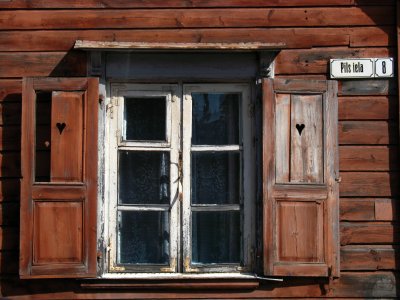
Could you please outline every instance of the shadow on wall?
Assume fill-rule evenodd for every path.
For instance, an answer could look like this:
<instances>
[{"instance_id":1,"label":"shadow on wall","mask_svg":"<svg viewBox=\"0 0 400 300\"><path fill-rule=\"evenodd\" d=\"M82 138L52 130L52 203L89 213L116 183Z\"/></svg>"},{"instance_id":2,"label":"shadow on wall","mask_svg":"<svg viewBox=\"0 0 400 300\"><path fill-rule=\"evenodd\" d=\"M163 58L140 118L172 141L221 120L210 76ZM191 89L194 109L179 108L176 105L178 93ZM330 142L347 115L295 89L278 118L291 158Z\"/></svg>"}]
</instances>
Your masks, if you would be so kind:
<instances>
[{"instance_id":1,"label":"shadow on wall","mask_svg":"<svg viewBox=\"0 0 400 300\"><path fill-rule=\"evenodd\" d=\"M22 83L20 79L0 80L0 83L0 202L0 297L22 295L36 294L51 290L64 291L74 291L77 287L76 282L69 280L68 282L59 280L19 280L18 270L19 268L19 224L21 165L21 121L22 99ZM53 69L49 76L54 77L86 76L86 53L81 53L71 52L60 61ZM46 164L39 163L41 172L46 168Z\"/></svg>"}]
</instances>

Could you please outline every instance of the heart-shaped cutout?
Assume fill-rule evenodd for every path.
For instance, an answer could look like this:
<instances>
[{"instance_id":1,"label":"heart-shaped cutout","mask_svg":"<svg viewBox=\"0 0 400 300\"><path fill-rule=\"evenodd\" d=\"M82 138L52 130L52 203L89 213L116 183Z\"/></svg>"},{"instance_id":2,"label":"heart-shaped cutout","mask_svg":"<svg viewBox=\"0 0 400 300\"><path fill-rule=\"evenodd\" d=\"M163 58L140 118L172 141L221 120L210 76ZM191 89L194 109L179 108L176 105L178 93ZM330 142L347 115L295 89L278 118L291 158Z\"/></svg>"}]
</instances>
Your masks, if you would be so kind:
<instances>
[{"instance_id":1,"label":"heart-shaped cutout","mask_svg":"<svg viewBox=\"0 0 400 300\"><path fill-rule=\"evenodd\" d=\"M300 137L301 136L303 129L304 131L305 125L303 124L296 124L296 128L299 133Z\"/></svg>"},{"instance_id":2,"label":"heart-shaped cutout","mask_svg":"<svg viewBox=\"0 0 400 300\"><path fill-rule=\"evenodd\" d=\"M61 134L65 128L66 126L67 125L63 122L64 123L58 123L60 122L56 123L56 127L58 128L60 134L61 136Z\"/></svg>"}]
</instances>

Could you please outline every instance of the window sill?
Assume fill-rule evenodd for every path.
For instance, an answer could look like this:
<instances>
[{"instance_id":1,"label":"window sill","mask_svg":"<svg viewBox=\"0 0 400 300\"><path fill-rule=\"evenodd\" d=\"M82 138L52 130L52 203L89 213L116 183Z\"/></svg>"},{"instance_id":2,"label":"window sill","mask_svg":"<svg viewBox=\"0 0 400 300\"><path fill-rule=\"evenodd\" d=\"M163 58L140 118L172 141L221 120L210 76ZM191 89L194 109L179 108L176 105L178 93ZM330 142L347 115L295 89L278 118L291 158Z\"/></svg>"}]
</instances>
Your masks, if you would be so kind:
<instances>
[{"instance_id":1,"label":"window sill","mask_svg":"<svg viewBox=\"0 0 400 300\"><path fill-rule=\"evenodd\" d=\"M251 274L224 273L218 274L173 274L175 273L163 274L159 273L155 274L144 273L132 275L118 273L116 274L104 274L100 279L89 279L81 281L81 287L87 289L169 289L209 289L248 290L258 289L260 280L277 281L283 281L277 278L261 278Z\"/></svg>"}]
</instances>

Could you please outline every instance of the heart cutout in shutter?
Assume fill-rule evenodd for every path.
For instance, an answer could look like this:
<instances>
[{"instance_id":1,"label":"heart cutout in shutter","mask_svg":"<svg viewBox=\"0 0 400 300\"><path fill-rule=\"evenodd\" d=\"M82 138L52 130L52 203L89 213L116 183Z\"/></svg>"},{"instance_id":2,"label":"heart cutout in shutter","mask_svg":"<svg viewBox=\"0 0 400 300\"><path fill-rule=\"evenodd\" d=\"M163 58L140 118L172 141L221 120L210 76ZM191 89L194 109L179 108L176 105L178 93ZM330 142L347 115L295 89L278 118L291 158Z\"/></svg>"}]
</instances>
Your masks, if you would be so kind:
<instances>
[{"instance_id":1,"label":"heart cutout in shutter","mask_svg":"<svg viewBox=\"0 0 400 300\"><path fill-rule=\"evenodd\" d=\"M56 123L56 127L58 128L60 134L61 136L61 134L65 128L66 126L67 125L63 122L64 123Z\"/></svg>"},{"instance_id":2,"label":"heart cutout in shutter","mask_svg":"<svg viewBox=\"0 0 400 300\"><path fill-rule=\"evenodd\" d=\"M299 133L300 137L301 136L303 129L304 131L305 125L303 124L296 124L296 128Z\"/></svg>"}]
</instances>

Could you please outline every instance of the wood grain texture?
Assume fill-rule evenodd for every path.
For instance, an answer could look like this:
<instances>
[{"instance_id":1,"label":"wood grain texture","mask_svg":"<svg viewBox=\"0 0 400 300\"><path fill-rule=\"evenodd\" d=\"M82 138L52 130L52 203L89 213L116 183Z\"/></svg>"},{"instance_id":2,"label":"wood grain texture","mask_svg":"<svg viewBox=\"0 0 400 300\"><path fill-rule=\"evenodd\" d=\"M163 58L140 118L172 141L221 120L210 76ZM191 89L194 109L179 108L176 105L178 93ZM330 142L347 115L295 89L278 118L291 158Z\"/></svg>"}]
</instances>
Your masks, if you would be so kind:
<instances>
[{"instance_id":1,"label":"wood grain texture","mask_svg":"<svg viewBox=\"0 0 400 300\"><path fill-rule=\"evenodd\" d=\"M323 94L318 95L292 95L291 112L290 131L290 182L323 183L324 163L323 159L324 153L324 141L325 143L324 131Z\"/></svg>"},{"instance_id":2,"label":"wood grain texture","mask_svg":"<svg viewBox=\"0 0 400 300\"><path fill-rule=\"evenodd\" d=\"M370 95L368 96L377 95L397 95L397 81L394 79L390 79L372 80L366 79L368 80L345 80L339 81L339 95L344 96L361 96Z\"/></svg>"},{"instance_id":3,"label":"wood grain texture","mask_svg":"<svg viewBox=\"0 0 400 300\"><path fill-rule=\"evenodd\" d=\"M280 183L289 182L290 170L290 115L291 99L290 94L277 94L276 97L275 115L276 121L275 120L276 136L275 148L276 156L276 182Z\"/></svg>"},{"instance_id":4,"label":"wood grain texture","mask_svg":"<svg viewBox=\"0 0 400 300\"><path fill-rule=\"evenodd\" d=\"M338 172L337 141L337 84L327 81L264 79L263 84L263 133L264 239L264 274L279 276L314 276L327 277L329 267L334 277L339 275L338 260L338 243L336 239L338 235L338 191L335 177ZM288 172L284 162L284 153L276 154L281 151L277 146L289 140L280 136L280 130L287 131L290 122L290 159L289 182L284 184L279 182ZM284 168L277 171L277 166Z\"/></svg>"},{"instance_id":5,"label":"wood grain texture","mask_svg":"<svg viewBox=\"0 0 400 300\"><path fill-rule=\"evenodd\" d=\"M328 0L321 2L317 0L293 0L289 2L280 0L144 0L140 1L120 0L91 0L87 1L77 0L60 0L56 1L48 0L39 0L35 1L23 0L8 1L0 2L0 8L26 8L30 9L35 8L146 8L167 8L216 7L261 7L309 6L348 6L356 4L365 5L374 5L378 4L385 5L394 5L394 0L370 1L344 0Z\"/></svg>"},{"instance_id":6,"label":"wood grain texture","mask_svg":"<svg viewBox=\"0 0 400 300\"><path fill-rule=\"evenodd\" d=\"M339 144L344 145L377 145L398 144L397 123L384 121L340 121L339 124Z\"/></svg>"},{"instance_id":7,"label":"wood grain texture","mask_svg":"<svg viewBox=\"0 0 400 300\"><path fill-rule=\"evenodd\" d=\"M354 223L342 222L340 226L341 240L341 245L360 244L392 244L400 242L400 227L398 223L382 222L360 222Z\"/></svg>"},{"instance_id":8,"label":"wood grain texture","mask_svg":"<svg viewBox=\"0 0 400 300\"><path fill-rule=\"evenodd\" d=\"M378 46L396 46L396 36L394 26L383 26L375 27L369 26L371 27L353 27L349 29L350 42L350 46L353 47Z\"/></svg>"},{"instance_id":9,"label":"wood grain texture","mask_svg":"<svg viewBox=\"0 0 400 300\"><path fill-rule=\"evenodd\" d=\"M397 246L377 246L374 245L370 246L347 246L341 247L341 269L348 271L365 271L388 270L394 270L398 268L399 261L400 257L400 248Z\"/></svg>"},{"instance_id":10,"label":"wood grain texture","mask_svg":"<svg viewBox=\"0 0 400 300\"><path fill-rule=\"evenodd\" d=\"M78 92L65 92L53 91L51 105L51 151L50 174L50 180L53 182L82 182L83 176L84 125L84 115L85 93L80 91Z\"/></svg>"},{"instance_id":11,"label":"wood grain texture","mask_svg":"<svg viewBox=\"0 0 400 300\"><path fill-rule=\"evenodd\" d=\"M96 249L97 199L97 152L98 78L24 78L23 89L21 154L22 178L21 184L20 235L20 276L24 278L73 277L94 277L96 273L96 265L97 253ZM84 146L79 148L81 164L80 177L84 183L80 186L74 185L65 181L36 187L33 176L35 168L34 159L35 152L32 146L35 140L36 127L35 122L36 100L37 91L53 91L53 101L57 103L52 106L52 115L57 116L68 116L68 112L81 117L81 123L73 120L80 128L78 138ZM73 107L66 107L58 103L70 99L71 93L73 102L78 99L78 104ZM68 197L79 188L80 196L77 201ZM76 147L76 143L70 140L71 146ZM72 108L77 107L79 112Z\"/></svg>"},{"instance_id":12,"label":"wood grain texture","mask_svg":"<svg viewBox=\"0 0 400 300\"><path fill-rule=\"evenodd\" d=\"M399 172L341 172L340 177L341 175L342 180L340 184L340 197L394 197L400 195L400 188L398 183L399 179Z\"/></svg>"},{"instance_id":13,"label":"wood grain texture","mask_svg":"<svg viewBox=\"0 0 400 300\"><path fill-rule=\"evenodd\" d=\"M398 199L382 198L341 198L340 203L340 219L343 221L398 221L400 218L398 214L400 205L400 201Z\"/></svg>"},{"instance_id":14,"label":"wood grain texture","mask_svg":"<svg viewBox=\"0 0 400 300\"><path fill-rule=\"evenodd\" d=\"M313 46L345 46L349 45L350 33L348 28L344 28L340 33L335 28L325 27L319 28L235 28L227 28L221 29L217 28L181 29L160 29L104 30L89 29L87 30L49 30L3 31L0 37L0 51L6 52L15 51L66 51L73 48L75 41L79 39L83 40L104 41L131 42L170 42L193 43L228 43L253 42L276 43L283 43L290 48L309 48ZM25 42L29 39L29 43Z\"/></svg>"},{"instance_id":15,"label":"wood grain texture","mask_svg":"<svg viewBox=\"0 0 400 300\"><path fill-rule=\"evenodd\" d=\"M221 9L184 9L167 11L154 9L148 10L135 9L113 10L104 9L100 10L6 10L0 11L0 30L43 29L82 29L95 28L102 29L145 28L205 28L228 27L285 27L292 26L296 27L337 26L391 25L395 23L395 13L391 6L369 6L367 7L360 7L338 8L334 7L322 8L275 8L271 9L257 8L235 9L231 8Z\"/></svg>"},{"instance_id":16,"label":"wood grain texture","mask_svg":"<svg viewBox=\"0 0 400 300\"><path fill-rule=\"evenodd\" d=\"M397 97L393 96L357 96L353 97L339 97L339 120L379 120L398 119L398 101Z\"/></svg>"},{"instance_id":17,"label":"wood grain texture","mask_svg":"<svg viewBox=\"0 0 400 300\"><path fill-rule=\"evenodd\" d=\"M12 53L0 53L0 78L10 78L14 77L17 78L29 76L81 76L86 75L86 54L82 52L30 52L16 52Z\"/></svg>"},{"instance_id":18,"label":"wood grain texture","mask_svg":"<svg viewBox=\"0 0 400 300\"><path fill-rule=\"evenodd\" d=\"M399 148L396 146L342 146L339 148L340 166L340 171L395 171L400 169L399 161Z\"/></svg>"}]
</instances>

